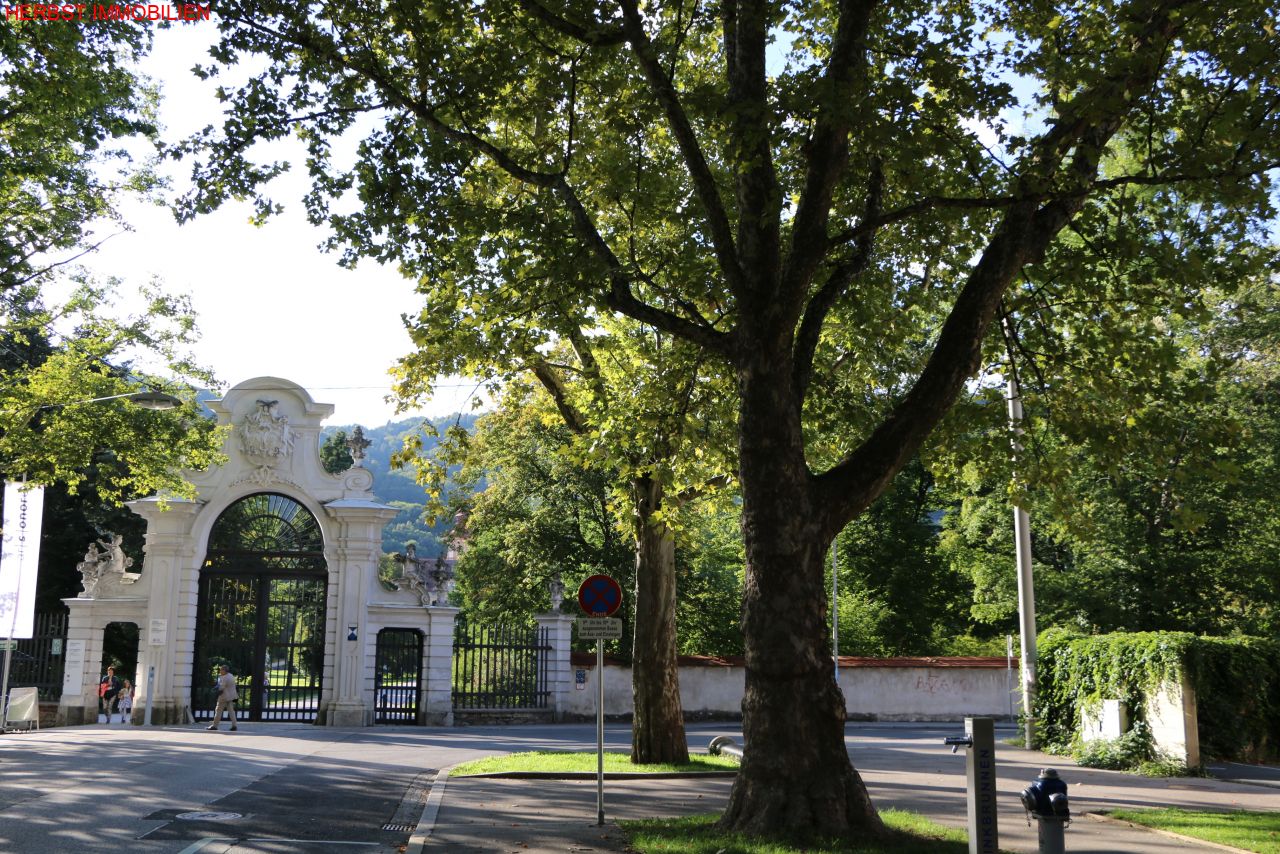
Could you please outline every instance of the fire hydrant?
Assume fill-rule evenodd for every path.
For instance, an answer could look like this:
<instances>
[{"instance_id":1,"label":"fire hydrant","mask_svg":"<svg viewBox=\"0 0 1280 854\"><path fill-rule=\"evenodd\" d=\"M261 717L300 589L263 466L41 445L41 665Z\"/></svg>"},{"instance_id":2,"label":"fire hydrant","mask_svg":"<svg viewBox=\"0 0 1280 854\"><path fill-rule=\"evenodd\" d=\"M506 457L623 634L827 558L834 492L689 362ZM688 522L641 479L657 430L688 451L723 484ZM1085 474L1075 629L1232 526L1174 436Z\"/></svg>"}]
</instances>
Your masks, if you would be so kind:
<instances>
[{"instance_id":1,"label":"fire hydrant","mask_svg":"<svg viewBox=\"0 0 1280 854\"><path fill-rule=\"evenodd\" d=\"M1028 814L1028 824L1033 816L1038 822L1039 854L1061 854L1065 853L1064 828L1070 821L1067 787L1054 768L1041 769L1039 776L1020 795L1021 801Z\"/></svg>"}]
</instances>

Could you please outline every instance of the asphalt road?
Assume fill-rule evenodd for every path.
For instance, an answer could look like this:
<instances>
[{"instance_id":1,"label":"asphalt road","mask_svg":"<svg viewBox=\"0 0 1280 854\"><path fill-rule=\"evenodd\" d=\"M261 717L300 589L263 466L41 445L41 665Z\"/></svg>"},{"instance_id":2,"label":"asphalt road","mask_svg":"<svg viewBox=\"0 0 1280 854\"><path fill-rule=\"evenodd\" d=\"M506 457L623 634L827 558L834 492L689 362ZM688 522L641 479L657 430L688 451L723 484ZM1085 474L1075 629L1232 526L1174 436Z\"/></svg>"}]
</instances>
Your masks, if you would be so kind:
<instances>
[{"instance_id":1,"label":"asphalt road","mask_svg":"<svg viewBox=\"0 0 1280 854\"><path fill-rule=\"evenodd\" d=\"M443 729L387 728L350 730L286 724L245 724L235 733L181 727L153 729L119 725L55 729L0 737L0 852L65 852L123 850L142 852L291 852L396 850L408 840L438 769L495 752L541 748L582 749L595 741L591 727L520 727ZM630 736L621 726L609 735L620 747Z\"/></svg>"},{"instance_id":2,"label":"asphalt road","mask_svg":"<svg viewBox=\"0 0 1280 854\"><path fill-rule=\"evenodd\" d=\"M407 728L334 729L295 724L242 724L237 732L208 732L200 727L153 728L100 725L0 736L0 854L122 851L173 854L300 854L304 852L384 852L402 850L422 815L437 770L491 753L539 749L593 750L595 734L592 724L441 729ZM1127 805L1172 805L1216 809L1280 809L1280 790L1197 779L1149 780L1131 775L1074 768L1066 761L998 744L1001 844L1014 851L1035 850L1035 831L1027 827L1015 794L1045 763L1060 767L1070 786L1073 812ZM851 754L877 805L916 810L945 823L964 826L963 755L952 755L941 739L964 729L958 724L851 724L846 732ZM463 797L463 787L443 798L455 840L476 851L504 850L484 827L517 827L552 811L545 803L559 789L530 780L517 797ZM1189 847L1134 830L1141 842L1114 844L1116 830L1081 821L1072 826L1072 851L1182 851ZM712 736L741 735L734 724L699 724L688 727L690 748L703 752ZM723 783L688 795L702 811L718 810L728 789ZM631 741L629 725L612 725L606 728L607 748L625 750ZM593 815L594 784L584 785L583 811L562 803L559 810ZM686 797L672 786L649 791L650 798ZM510 850L531 850L529 839ZM997 739L1009 736L1013 730L997 729Z\"/></svg>"}]
</instances>

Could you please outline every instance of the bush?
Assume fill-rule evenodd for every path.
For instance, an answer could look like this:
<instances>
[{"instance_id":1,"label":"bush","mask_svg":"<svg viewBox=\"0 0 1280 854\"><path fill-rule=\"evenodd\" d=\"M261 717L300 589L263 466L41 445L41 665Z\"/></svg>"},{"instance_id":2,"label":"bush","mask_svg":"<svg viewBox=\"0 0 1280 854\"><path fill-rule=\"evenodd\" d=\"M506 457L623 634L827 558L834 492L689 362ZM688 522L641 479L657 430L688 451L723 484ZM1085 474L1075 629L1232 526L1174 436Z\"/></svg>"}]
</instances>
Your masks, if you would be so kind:
<instances>
[{"instance_id":1,"label":"bush","mask_svg":"<svg viewBox=\"0 0 1280 854\"><path fill-rule=\"evenodd\" d=\"M1135 716L1135 729L1141 723L1146 698L1164 683L1180 680L1185 672L1196 694L1201 752L1206 757L1262 762L1280 754L1280 641L1257 638L1212 638L1174 632L1126 633L1086 636L1051 629L1040 635L1038 661L1039 683L1036 701L1039 740L1048 750L1074 754L1081 710L1113 697L1125 704ZM1158 757L1145 756L1141 761L1161 762ZM1105 754L1104 747L1089 749Z\"/></svg>"},{"instance_id":2,"label":"bush","mask_svg":"<svg viewBox=\"0 0 1280 854\"><path fill-rule=\"evenodd\" d=\"M1149 728L1140 720L1127 732L1115 739L1100 739L1089 741L1076 740L1070 753L1079 766L1109 770L1136 770L1144 763L1150 763L1155 757L1154 747Z\"/></svg>"}]
</instances>

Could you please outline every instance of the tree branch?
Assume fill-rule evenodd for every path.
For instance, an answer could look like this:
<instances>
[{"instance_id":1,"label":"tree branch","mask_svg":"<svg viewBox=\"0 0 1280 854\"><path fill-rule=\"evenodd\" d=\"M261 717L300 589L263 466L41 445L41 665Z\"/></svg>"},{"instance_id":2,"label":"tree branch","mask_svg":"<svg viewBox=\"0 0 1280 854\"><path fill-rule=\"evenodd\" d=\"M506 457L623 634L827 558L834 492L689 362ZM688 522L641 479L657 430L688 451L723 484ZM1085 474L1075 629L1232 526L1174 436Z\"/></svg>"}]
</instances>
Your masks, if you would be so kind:
<instances>
[{"instance_id":1,"label":"tree branch","mask_svg":"<svg viewBox=\"0 0 1280 854\"><path fill-rule=\"evenodd\" d=\"M832 537L850 517L868 506L885 488L951 406L979 365L983 340L1005 290L1025 264L1038 262L1055 236L1079 210L1097 178L1097 167L1104 149L1138 99L1154 85L1167 58L1167 48L1178 29L1168 16L1175 3L1156 8L1136 33L1121 67L1061 107L1060 120L1039 138L1024 165L1016 195L1032 198L1011 205L954 304L923 371L899 404L859 447L828 471L815 477L815 507L823 508L822 529ZM1055 198L1049 189L1057 182L1069 182L1070 192ZM1047 202L1033 200L1040 187Z\"/></svg>"},{"instance_id":2,"label":"tree branch","mask_svg":"<svg viewBox=\"0 0 1280 854\"><path fill-rule=\"evenodd\" d=\"M783 274L783 292L801 300L828 249L826 234L834 190L847 165L849 138L853 116L851 89L861 69L870 17L879 0L841 0L840 13L830 59L818 89L820 100L817 121L804 150L806 161L805 179L792 230L792 244ZM881 179L873 176L872 183L878 183Z\"/></svg>"},{"instance_id":3,"label":"tree branch","mask_svg":"<svg viewBox=\"0 0 1280 854\"><path fill-rule=\"evenodd\" d=\"M852 256L836 266L823 285L809 302L804 312L796 338L793 363L793 379L796 390L796 407L802 408L812 374L813 362L825 319L838 298L847 288L850 282L869 266L875 233L868 230L860 236ZM883 174L879 160L872 164L870 183L864 208L864 221L874 220L878 215L883 184Z\"/></svg>"},{"instance_id":4,"label":"tree branch","mask_svg":"<svg viewBox=\"0 0 1280 854\"><path fill-rule=\"evenodd\" d=\"M545 360L537 360L530 365L530 369L551 397L562 419L570 431L580 435L586 432L586 421L568 399L568 395L563 380Z\"/></svg>"},{"instance_id":5,"label":"tree branch","mask_svg":"<svg viewBox=\"0 0 1280 854\"><path fill-rule=\"evenodd\" d=\"M626 37L621 27L604 25L594 22L585 25L565 18L552 12L536 0L518 0L519 4L536 19L562 34L594 47L616 46L625 43Z\"/></svg>"},{"instance_id":6,"label":"tree branch","mask_svg":"<svg viewBox=\"0 0 1280 854\"><path fill-rule=\"evenodd\" d=\"M703 207L713 248L722 273L734 293L741 293L747 280L740 265L730 222L713 175L673 83L662 68L646 32L635 0L621 0L627 38L656 99L664 111L693 183L696 196Z\"/></svg>"}]
</instances>

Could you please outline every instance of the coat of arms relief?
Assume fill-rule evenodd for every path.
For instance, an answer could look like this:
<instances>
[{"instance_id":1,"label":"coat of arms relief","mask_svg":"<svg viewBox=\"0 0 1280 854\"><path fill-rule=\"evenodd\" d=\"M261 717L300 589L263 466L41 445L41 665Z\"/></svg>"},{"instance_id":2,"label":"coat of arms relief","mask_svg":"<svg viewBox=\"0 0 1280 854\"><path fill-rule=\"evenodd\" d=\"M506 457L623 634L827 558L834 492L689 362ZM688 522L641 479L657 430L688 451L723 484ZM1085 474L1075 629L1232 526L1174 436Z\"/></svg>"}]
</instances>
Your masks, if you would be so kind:
<instances>
[{"instance_id":1,"label":"coat of arms relief","mask_svg":"<svg viewBox=\"0 0 1280 854\"><path fill-rule=\"evenodd\" d=\"M273 470L290 457L293 449L294 437L288 417L278 412L278 400L256 400L257 409L245 416L237 429L241 452L246 459L257 467L251 477L259 483L265 483L279 477Z\"/></svg>"}]
</instances>

